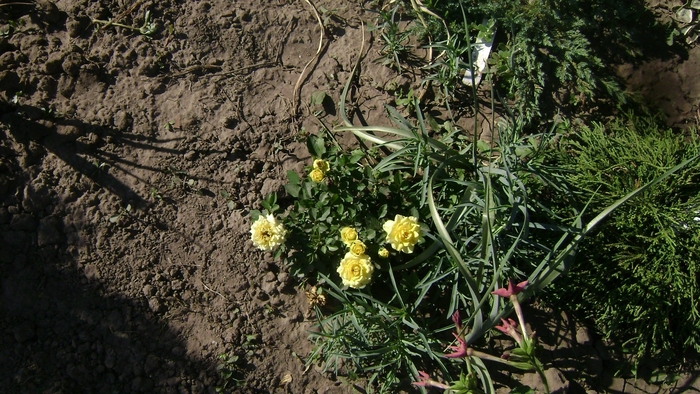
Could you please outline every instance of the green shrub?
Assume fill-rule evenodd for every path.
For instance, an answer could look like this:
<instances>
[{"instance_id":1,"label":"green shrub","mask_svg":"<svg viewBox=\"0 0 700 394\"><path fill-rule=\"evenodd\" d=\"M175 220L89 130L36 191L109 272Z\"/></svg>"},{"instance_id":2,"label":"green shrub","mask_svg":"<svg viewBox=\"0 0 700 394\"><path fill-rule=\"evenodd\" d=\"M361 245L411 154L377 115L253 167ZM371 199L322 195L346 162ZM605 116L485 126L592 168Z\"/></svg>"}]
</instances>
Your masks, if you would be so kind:
<instances>
[{"instance_id":1,"label":"green shrub","mask_svg":"<svg viewBox=\"0 0 700 394\"><path fill-rule=\"evenodd\" d=\"M694 164L679 171L665 182L659 184L617 209L599 229L582 243L574 267L552 292L556 302L578 311L594 321L603 335L622 345L625 350L640 355L649 355L665 350L700 351L700 309L698 304L700 289L698 270L700 266L700 168L696 160ZM568 181L578 193L579 203L588 203L588 211L594 213L641 185L648 182L682 161L700 155L700 139L696 133L686 136L659 126L656 119L628 117L603 125L569 127L572 135L562 139L557 162L569 171Z\"/></svg>"},{"instance_id":2,"label":"green shrub","mask_svg":"<svg viewBox=\"0 0 700 394\"><path fill-rule=\"evenodd\" d=\"M526 120L547 120L562 110L575 112L593 106L601 99L615 101L609 108L614 108L626 101L610 65L641 57L643 44L658 41L663 45L669 29L658 26L652 14L641 1L621 3L610 0L537 0L533 1L473 0L425 0L420 8L413 2L406 2L400 11L413 17L413 23L406 28L415 33L422 42L433 49L433 61L425 67L425 79L434 81L443 88L445 95L452 97L461 77L461 71L468 66L469 46L485 27L480 25L484 20L497 29L496 40L489 59L489 64L492 80L500 94L507 98L516 112ZM385 27L383 37L386 46L402 37L398 32ZM387 56L386 61L399 62L400 57ZM402 46L404 56L409 48Z\"/></svg>"}]
</instances>

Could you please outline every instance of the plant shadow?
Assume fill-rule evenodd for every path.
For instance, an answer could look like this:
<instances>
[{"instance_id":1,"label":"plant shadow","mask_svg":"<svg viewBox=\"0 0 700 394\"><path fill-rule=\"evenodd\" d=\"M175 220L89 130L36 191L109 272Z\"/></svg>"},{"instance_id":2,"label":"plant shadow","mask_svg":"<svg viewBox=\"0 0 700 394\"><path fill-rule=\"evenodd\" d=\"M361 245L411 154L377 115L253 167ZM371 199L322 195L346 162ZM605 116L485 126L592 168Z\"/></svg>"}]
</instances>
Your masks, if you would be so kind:
<instances>
[{"instance_id":1,"label":"plant shadow","mask_svg":"<svg viewBox=\"0 0 700 394\"><path fill-rule=\"evenodd\" d=\"M665 366L659 359L647 358L636 362L623 354L620 348L609 343L599 336L584 322L564 311L557 311L536 302L524 308L525 319L536 334L539 346L538 357L546 369L552 367L561 372L568 382L567 392L572 393L600 392L619 393L643 393L700 392L700 372L696 367L681 371Z\"/></svg>"},{"instance_id":2,"label":"plant shadow","mask_svg":"<svg viewBox=\"0 0 700 394\"><path fill-rule=\"evenodd\" d=\"M171 325L167 308L145 284L153 273L143 272L130 280L144 297L131 298L112 286L104 272L130 272L114 266L129 263L119 250L109 250L106 254L94 253L101 248L99 243L116 235L106 230L103 235L87 233L101 227L95 225L92 207L100 202L89 203L78 199L102 189L118 198L124 206L131 205L143 211L152 205L119 176L111 173L108 168L118 169L129 176L129 167L162 173L158 168L145 167L101 148L101 141L106 140L117 146L127 145L133 149L158 151L166 155L184 155L183 151L162 147L168 140L132 135L71 119L48 119L38 107L20 106L0 114L0 181L0 326L0 392L65 392L100 393L123 392L207 392L220 383L215 361L200 356L197 349L189 349L181 331ZM157 229L177 232L192 245L201 245L191 235L182 233L157 219L145 218ZM67 179L81 179L90 186L87 190L75 189L57 190ZM58 160L67 166L56 166L55 174L47 174L42 165L51 160ZM136 236L131 229L125 229L127 236Z\"/></svg>"}]
</instances>

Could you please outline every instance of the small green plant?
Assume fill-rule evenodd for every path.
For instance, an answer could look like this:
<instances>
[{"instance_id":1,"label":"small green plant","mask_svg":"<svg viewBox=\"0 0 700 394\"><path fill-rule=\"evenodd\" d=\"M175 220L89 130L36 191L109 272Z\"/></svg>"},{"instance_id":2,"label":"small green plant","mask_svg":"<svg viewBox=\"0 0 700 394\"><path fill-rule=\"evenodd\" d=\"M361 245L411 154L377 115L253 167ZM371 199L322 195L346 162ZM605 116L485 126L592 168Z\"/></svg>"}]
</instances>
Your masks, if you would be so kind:
<instances>
[{"instance_id":1,"label":"small green plant","mask_svg":"<svg viewBox=\"0 0 700 394\"><path fill-rule=\"evenodd\" d=\"M11 103L16 106L20 105L21 100L24 95L25 94L21 91L17 91L10 100Z\"/></svg>"},{"instance_id":2,"label":"small green plant","mask_svg":"<svg viewBox=\"0 0 700 394\"><path fill-rule=\"evenodd\" d=\"M151 15L149 10L147 10L144 16L144 20L143 24L139 27L131 26L116 22L115 22L110 19L106 20L92 19L92 24L100 25L104 28L111 27L119 27L134 31L136 31L140 34L146 36L151 36L155 34L158 30L158 25L151 20Z\"/></svg>"},{"instance_id":3,"label":"small green plant","mask_svg":"<svg viewBox=\"0 0 700 394\"><path fill-rule=\"evenodd\" d=\"M170 167L164 171L170 175L170 186L180 188L186 191L194 191L197 181L188 175L187 171L178 170L172 167Z\"/></svg>"},{"instance_id":4,"label":"small green plant","mask_svg":"<svg viewBox=\"0 0 700 394\"><path fill-rule=\"evenodd\" d=\"M324 92L319 90L311 94L310 99L310 106L312 110L315 117L319 117L325 114L329 114L334 113L334 105L331 97Z\"/></svg>"},{"instance_id":5,"label":"small green plant","mask_svg":"<svg viewBox=\"0 0 700 394\"><path fill-rule=\"evenodd\" d=\"M416 109L413 106L415 102L414 91L413 89L409 89L408 93L404 93L398 90L394 93L396 106L403 107L409 112L412 112Z\"/></svg>"},{"instance_id":6,"label":"small green plant","mask_svg":"<svg viewBox=\"0 0 700 394\"><path fill-rule=\"evenodd\" d=\"M345 7L333 8L329 9L323 6L318 6L318 10L322 17L323 25L325 26L329 26L331 22L345 22L344 18L340 16L340 12L345 11Z\"/></svg>"},{"instance_id":7,"label":"small green plant","mask_svg":"<svg viewBox=\"0 0 700 394\"><path fill-rule=\"evenodd\" d=\"M120 208L119 213L108 218L109 223L118 223L123 216L128 214L131 213L132 208L130 204L129 204L124 208Z\"/></svg>"},{"instance_id":8,"label":"small green plant","mask_svg":"<svg viewBox=\"0 0 700 394\"><path fill-rule=\"evenodd\" d=\"M221 190L220 193L221 197L225 199L226 201L226 205L229 210L233 210L236 208L236 204L234 200L233 200L228 192L224 190Z\"/></svg>"},{"instance_id":9,"label":"small green plant","mask_svg":"<svg viewBox=\"0 0 700 394\"><path fill-rule=\"evenodd\" d=\"M400 73L402 72L401 62L408 53L410 48L408 44L410 32L401 28L397 19L397 13L402 5L396 4L390 11L378 10L379 16L379 23L374 29L379 30L383 41L383 46L380 51L381 57L379 60L382 64L394 68Z\"/></svg>"},{"instance_id":10,"label":"small green plant","mask_svg":"<svg viewBox=\"0 0 700 394\"><path fill-rule=\"evenodd\" d=\"M26 23L25 20L20 18L16 20L12 19L7 21L7 23L0 31L0 36L5 37L9 37L20 27L25 26ZM7 4L0 4L2 6Z\"/></svg>"},{"instance_id":11,"label":"small green plant","mask_svg":"<svg viewBox=\"0 0 700 394\"><path fill-rule=\"evenodd\" d=\"M215 388L217 393L226 393L231 392L231 389L238 388L245 386L245 380L242 376L240 364L239 356L232 354L226 354L224 353L217 356L220 361L216 368L223 383Z\"/></svg>"},{"instance_id":12,"label":"small green plant","mask_svg":"<svg viewBox=\"0 0 700 394\"><path fill-rule=\"evenodd\" d=\"M151 187L149 192L150 198L158 201L162 201L163 199L163 198L160 192L156 188L152 187Z\"/></svg>"}]
</instances>

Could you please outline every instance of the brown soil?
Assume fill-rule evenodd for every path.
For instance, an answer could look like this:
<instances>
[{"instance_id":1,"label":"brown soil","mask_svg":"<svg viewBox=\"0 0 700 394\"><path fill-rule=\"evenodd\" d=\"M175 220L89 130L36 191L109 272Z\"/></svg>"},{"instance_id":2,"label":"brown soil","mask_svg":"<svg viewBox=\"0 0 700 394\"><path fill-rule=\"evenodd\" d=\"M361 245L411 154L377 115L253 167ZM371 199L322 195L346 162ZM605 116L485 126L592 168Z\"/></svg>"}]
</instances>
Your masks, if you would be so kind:
<instances>
[{"instance_id":1,"label":"brown soil","mask_svg":"<svg viewBox=\"0 0 700 394\"><path fill-rule=\"evenodd\" d=\"M224 368L243 383L239 388L229 379L228 392L313 393L351 392L351 385L303 364L313 345L306 338L313 323L303 291L278 262L255 249L249 240L249 210L258 208L262 195L281 190L287 169L300 170L310 159L299 135L319 128L312 112L323 111L328 125L339 122L334 108L317 108L308 103L312 92L324 91L336 102L358 55L363 38L361 21L375 18L354 1L319 1L315 6L327 8L328 28L319 58L314 61L321 30L311 9L305 1L277 0L215 1L36 0L27 5L0 5L0 23L4 32L15 24L0 44L0 393L205 393L227 383L217 369L222 354L238 358ZM382 104L390 101L389 87L415 82L371 61L379 56L375 39L366 35L363 67L353 101L356 116L370 123L382 123ZM672 99L686 122L700 97L695 67L678 62L679 81L692 90ZM152 39L125 28L92 24L92 18L140 27L147 9L158 29ZM648 73L653 64L629 72Z\"/></svg>"}]
</instances>

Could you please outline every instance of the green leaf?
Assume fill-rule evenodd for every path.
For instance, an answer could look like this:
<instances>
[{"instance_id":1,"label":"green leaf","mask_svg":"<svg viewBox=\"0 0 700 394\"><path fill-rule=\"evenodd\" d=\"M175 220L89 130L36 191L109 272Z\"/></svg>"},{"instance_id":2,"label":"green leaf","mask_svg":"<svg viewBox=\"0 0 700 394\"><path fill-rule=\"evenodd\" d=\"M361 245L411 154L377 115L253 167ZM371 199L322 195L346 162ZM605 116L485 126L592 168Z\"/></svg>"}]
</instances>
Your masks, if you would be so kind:
<instances>
[{"instance_id":1,"label":"green leaf","mask_svg":"<svg viewBox=\"0 0 700 394\"><path fill-rule=\"evenodd\" d=\"M357 149L352 151L351 154L349 161L350 163L354 164L360 161L364 156L364 152L361 150Z\"/></svg>"},{"instance_id":2,"label":"green leaf","mask_svg":"<svg viewBox=\"0 0 700 394\"><path fill-rule=\"evenodd\" d=\"M323 137L313 135L309 135L307 139L307 148L313 157L319 158L323 158L326 154L326 150L325 143Z\"/></svg>"},{"instance_id":3,"label":"green leaf","mask_svg":"<svg viewBox=\"0 0 700 394\"><path fill-rule=\"evenodd\" d=\"M301 189L301 186L296 184L285 184L284 187L287 193L292 197L297 198L299 197L299 193Z\"/></svg>"},{"instance_id":4,"label":"green leaf","mask_svg":"<svg viewBox=\"0 0 700 394\"><path fill-rule=\"evenodd\" d=\"M309 199L311 199L313 194L313 191L314 183L310 181L306 181L308 182L304 182L303 186L304 190L304 198Z\"/></svg>"},{"instance_id":5,"label":"green leaf","mask_svg":"<svg viewBox=\"0 0 700 394\"><path fill-rule=\"evenodd\" d=\"M693 19L693 12L691 9L681 8L676 13L676 17L680 23L691 23Z\"/></svg>"},{"instance_id":6,"label":"green leaf","mask_svg":"<svg viewBox=\"0 0 700 394\"><path fill-rule=\"evenodd\" d=\"M298 174L294 171L290 170L287 171L287 176L290 184L298 185L300 182L300 178Z\"/></svg>"},{"instance_id":7,"label":"green leaf","mask_svg":"<svg viewBox=\"0 0 700 394\"><path fill-rule=\"evenodd\" d=\"M330 215L331 209L330 207L325 207L321 215L318 219L320 221L325 221L328 216Z\"/></svg>"},{"instance_id":8,"label":"green leaf","mask_svg":"<svg viewBox=\"0 0 700 394\"><path fill-rule=\"evenodd\" d=\"M250 214L251 220L254 222L258 220L261 215L261 212L258 210L251 210L249 214Z\"/></svg>"},{"instance_id":9,"label":"green leaf","mask_svg":"<svg viewBox=\"0 0 700 394\"><path fill-rule=\"evenodd\" d=\"M378 218L380 219L386 217L388 211L388 207L387 204L383 204L379 209L379 211L377 217Z\"/></svg>"},{"instance_id":10,"label":"green leaf","mask_svg":"<svg viewBox=\"0 0 700 394\"><path fill-rule=\"evenodd\" d=\"M311 94L310 101L311 105L322 105L326 97L326 93L322 91L315 91L315 92Z\"/></svg>"}]
</instances>

